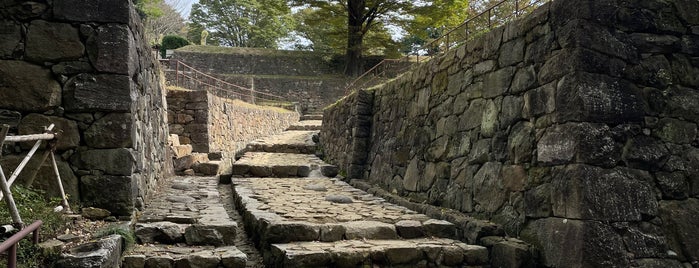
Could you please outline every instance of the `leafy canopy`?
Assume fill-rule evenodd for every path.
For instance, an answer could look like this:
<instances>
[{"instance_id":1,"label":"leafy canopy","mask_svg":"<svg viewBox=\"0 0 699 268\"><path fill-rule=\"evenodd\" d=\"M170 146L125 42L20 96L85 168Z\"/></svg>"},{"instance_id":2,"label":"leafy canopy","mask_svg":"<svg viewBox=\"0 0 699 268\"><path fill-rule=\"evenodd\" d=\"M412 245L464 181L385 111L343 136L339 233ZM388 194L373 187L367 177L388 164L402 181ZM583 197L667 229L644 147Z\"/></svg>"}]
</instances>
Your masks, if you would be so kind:
<instances>
[{"instance_id":1,"label":"leafy canopy","mask_svg":"<svg viewBox=\"0 0 699 268\"><path fill-rule=\"evenodd\" d=\"M292 27L291 11L284 0L201 0L192 6L190 17L190 40L199 40L201 31L208 30L210 40L217 44L236 47L251 47L276 48L278 40L289 32Z\"/></svg>"}]
</instances>

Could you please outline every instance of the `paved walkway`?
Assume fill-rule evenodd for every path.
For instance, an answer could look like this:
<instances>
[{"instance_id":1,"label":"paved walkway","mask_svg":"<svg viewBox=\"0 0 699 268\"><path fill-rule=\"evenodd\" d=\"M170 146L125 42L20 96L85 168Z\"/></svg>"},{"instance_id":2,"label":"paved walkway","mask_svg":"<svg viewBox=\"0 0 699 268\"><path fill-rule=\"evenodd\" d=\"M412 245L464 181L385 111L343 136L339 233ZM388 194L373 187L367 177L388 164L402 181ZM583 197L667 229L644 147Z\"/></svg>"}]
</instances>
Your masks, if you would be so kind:
<instances>
[{"instance_id":1,"label":"paved walkway","mask_svg":"<svg viewBox=\"0 0 699 268\"><path fill-rule=\"evenodd\" d=\"M488 265L488 251L485 247L468 245L453 239L456 235L456 228L452 223L433 219L404 207L392 204L383 199L355 188L337 178L337 168L312 155L272 149L287 148L291 144L298 144L300 138L308 145L308 137L294 129L311 128L320 129L320 121L317 116L293 125L289 131L264 139L265 146L249 146L250 151L234 164L234 176L232 183L236 208L243 217L243 226L260 250L267 267L356 267L360 266L379 267L455 267Z\"/></svg>"},{"instance_id":2,"label":"paved walkway","mask_svg":"<svg viewBox=\"0 0 699 268\"><path fill-rule=\"evenodd\" d=\"M250 143L244 156L233 164L233 177L231 186L219 185L217 177L174 177L167 180L139 217L135 229L140 244L125 255L123 267L260 267L263 261L266 267L456 267L488 265L487 248L465 244L456 240L456 228L452 223L436 220L353 187L336 177L338 170L312 154L316 148L313 138L320 128L319 116L313 116L289 128L310 130L291 130Z\"/></svg>"}]
</instances>

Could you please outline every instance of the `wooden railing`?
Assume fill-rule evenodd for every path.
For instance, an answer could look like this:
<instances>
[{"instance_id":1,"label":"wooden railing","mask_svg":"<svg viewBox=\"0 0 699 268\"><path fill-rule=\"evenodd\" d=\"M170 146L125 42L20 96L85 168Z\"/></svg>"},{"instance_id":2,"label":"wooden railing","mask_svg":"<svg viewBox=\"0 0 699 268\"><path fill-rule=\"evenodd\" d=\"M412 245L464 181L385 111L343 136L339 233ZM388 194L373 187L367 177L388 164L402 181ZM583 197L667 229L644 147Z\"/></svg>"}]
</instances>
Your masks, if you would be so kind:
<instances>
[{"instance_id":1,"label":"wooden railing","mask_svg":"<svg viewBox=\"0 0 699 268\"><path fill-rule=\"evenodd\" d=\"M362 88L376 84L384 80L396 77L408 70L416 64L447 52L451 49L458 47L474 37L481 35L496 27L498 27L515 18L525 15L544 3L552 0L501 0L468 19L458 26L452 29L403 57L398 59L386 59L380 62L358 77L354 80L346 87L345 94L348 94L355 89Z\"/></svg>"},{"instance_id":2,"label":"wooden railing","mask_svg":"<svg viewBox=\"0 0 699 268\"><path fill-rule=\"evenodd\" d=\"M32 233L32 240L35 245L39 242L39 236L40 228L43 223L40 219L30 225L25 227L15 234L10 237L6 240L0 244L0 253L5 252L9 250L7 257L7 262L8 268L17 268L17 246L20 241Z\"/></svg>"},{"instance_id":3,"label":"wooden railing","mask_svg":"<svg viewBox=\"0 0 699 268\"><path fill-rule=\"evenodd\" d=\"M174 77L166 75L168 85L179 87L191 90L206 90L217 96L230 99L238 99L252 104L288 108L293 107L293 103L284 97L263 92L257 91L253 88L249 88L234 84L200 71L181 61L174 59L160 59L161 65L174 72Z\"/></svg>"}]
</instances>

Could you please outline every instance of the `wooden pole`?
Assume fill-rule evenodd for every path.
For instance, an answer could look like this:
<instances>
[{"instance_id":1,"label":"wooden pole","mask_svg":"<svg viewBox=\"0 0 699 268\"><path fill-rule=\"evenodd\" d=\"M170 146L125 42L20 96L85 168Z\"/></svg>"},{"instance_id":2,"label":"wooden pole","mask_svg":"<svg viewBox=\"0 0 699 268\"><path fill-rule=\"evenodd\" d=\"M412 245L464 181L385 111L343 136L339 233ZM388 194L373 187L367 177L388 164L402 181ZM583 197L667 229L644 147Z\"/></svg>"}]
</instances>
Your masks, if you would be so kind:
<instances>
[{"instance_id":1,"label":"wooden pole","mask_svg":"<svg viewBox=\"0 0 699 268\"><path fill-rule=\"evenodd\" d=\"M65 194L64 187L63 187L58 167L55 159L55 155L52 151L51 154L50 153L53 168L56 175L57 181L59 188L62 200L62 204L66 210L67 213L71 213L71 210Z\"/></svg>"},{"instance_id":2,"label":"wooden pole","mask_svg":"<svg viewBox=\"0 0 699 268\"><path fill-rule=\"evenodd\" d=\"M5 200L7 204L10 211L11 217L13 221L13 225L19 229L22 229L23 225L22 221L15 203L11 192L10 191L10 187L7 181L4 172L0 166L0 189L5 196ZM1 147L9 130L9 125L4 124L0 130L0 147Z\"/></svg>"}]
</instances>

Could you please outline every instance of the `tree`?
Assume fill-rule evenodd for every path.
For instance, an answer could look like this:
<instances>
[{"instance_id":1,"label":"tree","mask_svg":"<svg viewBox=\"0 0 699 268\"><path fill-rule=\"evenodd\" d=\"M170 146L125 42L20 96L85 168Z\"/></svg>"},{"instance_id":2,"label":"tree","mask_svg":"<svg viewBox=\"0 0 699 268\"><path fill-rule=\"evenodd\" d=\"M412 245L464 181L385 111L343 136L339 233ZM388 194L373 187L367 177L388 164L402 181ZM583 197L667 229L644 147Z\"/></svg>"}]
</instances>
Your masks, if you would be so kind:
<instances>
[{"instance_id":1,"label":"tree","mask_svg":"<svg viewBox=\"0 0 699 268\"><path fill-rule=\"evenodd\" d=\"M292 24L290 9L284 0L200 0L199 3L193 4L190 16L190 40L198 41L202 30L208 30L213 41L222 45L238 47L253 47L276 48L278 40L289 32Z\"/></svg>"},{"instance_id":2,"label":"tree","mask_svg":"<svg viewBox=\"0 0 699 268\"><path fill-rule=\"evenodd\" d=\"M185 26L184 20L178 11L173 7L171 1L161 2L154 4L154 7L159 9L159 16L152 16L146 17L144 27L145 25L145 31L148 39L151 44L158 44L162 40L158 40L163 36L168 35L176 35L183 34L182 31Z\"/></svg>"},{"instance_id":3,"label":"tree","mask_svg":"<svg viewBox=\"0 0 699 268\"><path fill-rule=\"evenodd\" d=\"M422 31L437 24L443 24L445 28L448 21L450 25L455 18L463 19L461 10L455 10L467 6L466 0L427 0L415 1L393 0L293 0L294 4L298 6L321 10L332 16L339 16L344 19L345 43L345 54L346 60L345 75L356 76L361 73L363 64L362 60L363 52L367 43L365 43L367 37L375 34L379 36L388 37L387 28L400 28L413 31ZM408 22L412 19L417 19L420 23L413 23L412 29ZM390 52L395 51L390 48ZM436 19L431 18L433 15Z\"/></svg>"},{"instance_id":4,"label":"tree","mask_svg":"<svg viewBox=\"0 0 699 268\"><path fill-rule=\"evenodd\" d=\"M424 5L416 6L412 13L413 18L406 27L408 34L403 38L402 43L403 47L402 51L407 54L416 53L424 45L439 37L463 23L470 15L473 11L469 9L469 1L461 0L434 0L428 5ZM437 51L425 51L429 54ZM432 48L428 50L439 49L437 48Z\"/></svg>"}]
</instances>

